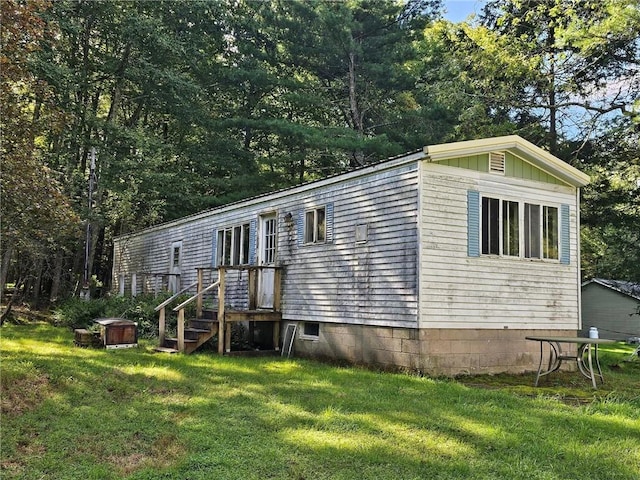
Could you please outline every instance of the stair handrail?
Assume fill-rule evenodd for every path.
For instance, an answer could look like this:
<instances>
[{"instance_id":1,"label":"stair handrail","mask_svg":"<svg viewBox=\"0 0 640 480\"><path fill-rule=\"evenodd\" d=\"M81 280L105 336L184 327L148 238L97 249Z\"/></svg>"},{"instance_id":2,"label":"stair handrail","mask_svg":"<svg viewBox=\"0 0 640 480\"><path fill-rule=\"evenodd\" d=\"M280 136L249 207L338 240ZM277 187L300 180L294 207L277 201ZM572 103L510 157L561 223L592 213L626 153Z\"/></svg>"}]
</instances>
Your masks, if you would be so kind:
<instances>
[{"instance_id":1,"label":"stair handrail","mask_svg":"<svg viewBox=\"0 0 640 480\"><path fill-rule=\"evenodd\" d=\"M154 311L159 311L174 301L176 298L192 288L197 286L198 282L196 281L173 295L169 298L160 304L156 307L155 307Z\"/></svg>"},{"instance_id":2,"label":"stair handrail","mask_svg":"<svg viewBox=\"0 0 640 480\"><path fill-rule=\"evenodd\" d=\"M185 307L190 303L199 298L204 294L220 285L220 279L218 281L199 291L188 299L173 309L173 311L178 312L177 329L177 343L179 353L184 353L185 349L184 336L185 314Z\"/></svg>"},{"instance_id":3,"label":"stair handrail","mask_svg":"<svg viewBox=\"0 0 640 480\"><path fill-rule=\"evenodd\" d=\"M216 287L220 284L220 280L219 280L205 288L193 295L188 299L179 305L173 308L173 311L177 312L182 309L183 309L189 304L195 300L199 297Z\"/></svg>"}]
</instances>

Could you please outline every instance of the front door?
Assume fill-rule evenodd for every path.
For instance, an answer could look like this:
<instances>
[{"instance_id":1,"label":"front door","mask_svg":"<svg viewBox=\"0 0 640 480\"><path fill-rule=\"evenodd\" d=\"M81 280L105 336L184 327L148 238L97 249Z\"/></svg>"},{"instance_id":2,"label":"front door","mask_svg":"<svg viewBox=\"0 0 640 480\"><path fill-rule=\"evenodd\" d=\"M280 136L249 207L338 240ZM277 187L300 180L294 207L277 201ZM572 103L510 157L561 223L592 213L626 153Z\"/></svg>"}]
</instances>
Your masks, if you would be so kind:
<instances>
[{"instance_id":1,"label":"front door","mask_svg":"<svg viewBox=\"0 0 640 480\"><path fill-rule=\"evenodd\" d=\"M275 212L260 216L260 229L258 249L258 265L265 267L274 267L276 263L277 225L277 218ZM261 268L258 274L258 284L257 307L271 309L274 305L274 274L275 272L273 268Z\"/></svg>"}]
</instances>

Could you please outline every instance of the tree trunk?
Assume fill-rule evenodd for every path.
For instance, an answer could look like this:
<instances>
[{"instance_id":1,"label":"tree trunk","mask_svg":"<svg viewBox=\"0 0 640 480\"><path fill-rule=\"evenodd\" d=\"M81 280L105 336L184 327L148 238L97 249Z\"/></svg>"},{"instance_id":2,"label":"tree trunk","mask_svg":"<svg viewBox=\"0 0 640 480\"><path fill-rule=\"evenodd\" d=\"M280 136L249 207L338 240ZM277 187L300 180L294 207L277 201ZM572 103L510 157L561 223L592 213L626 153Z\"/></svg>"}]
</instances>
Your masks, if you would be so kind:
<instances>
[{"instance_id":1,"label":"tree trunk","mask_svg":"<svg viewBox=\"0 0 640 480\"><path fill-rule=\"evenodd\" d=\"M364 130L363 119L359 108L356 91L356 58L355 53L351 52L349 54L349 99L350 111L353 127L358 133L360 138L364 138ZM353 153L351 164L352 167L358 167L364 165L364 155L362 151L358 150Z\"/></svg>"},{"instance_id":2,"label":"tree trunk","mask_svg":"<svg viewBox=\"0 0 640 480\"><path fill-rule=\"evenodd\" d=\"M52 282L50 294L49 298L51 302L55 302L57 300L60 288L61 282L62 273L62 269L64 257L63 251L59 249L55 254L54 265L54 269L52 277Z\"/></svg>"},{"instance_id":3,"label":"tree trunk","mask_svg":"<svg viewBox=\"0 0 640 480\"><path fill-rule=\"evenodd\" d=\"M549 80L548 91L549 113L549 150L551 154L556 155L558 148L557 117L556 95L555 86L556 85L555 78L556 73L555 66L556 59L555 36L555 31L554 27L550 27L547 42L548 40L549 56Z\"/></svg>"},{"instance_id":4,"label":"tree trunk","mask_svg":"<svg viewBox=\"0 0 640 480\"><path fill-rule=\"evenodd\" d=\"M2 261L0 269L0 301L4 296L4 291L7 280L9 269L10 264L14 249L13 245L8 245L2 257Z\"/></svg>"}]
</instances>

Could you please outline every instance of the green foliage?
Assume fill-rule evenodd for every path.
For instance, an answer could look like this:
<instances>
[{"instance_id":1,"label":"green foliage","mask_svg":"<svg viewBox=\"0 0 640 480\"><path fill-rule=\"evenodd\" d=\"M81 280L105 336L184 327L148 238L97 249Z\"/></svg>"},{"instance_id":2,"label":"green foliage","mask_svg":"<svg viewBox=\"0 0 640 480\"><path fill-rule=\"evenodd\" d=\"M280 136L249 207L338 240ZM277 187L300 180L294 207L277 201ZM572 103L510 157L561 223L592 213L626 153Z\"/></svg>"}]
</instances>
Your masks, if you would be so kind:
<instances>
[{"instance_id":1,"label":"green foliage","mask_svg":"<svg viewBox=\"0 0 640 480\"><path fill-rule=\"evenodd\" d=\"M103 298L86 301L74 297L64 302L54 310L53 317L56 325L68 327L72 329L81 328L95 329L96 325L93 320L100 318L124 318L138 323L138 338L156 338L158 334L158 313L153 310L169 296L140 295L135 297L127 296L108 296ZM168 329L175 328L175 316L167 318L167 325ZM176 299L174 306L187 298ZM188 310L188 315L194 315L193 308Z\"/></svg>"},{"instance_id":2,"label":"green foliage","mask_svg":"<svg viewBox=\"0 0 640 480\"><path fill-rule=\"evenodd\" d=\"M3 161L2 192L4 240L1 254L21 242L19 256L2 262L9 281L42 277L40 290L51 289L51 299L72 292L82 274L79 258L84 250L79 219L92 223L91 274L109 286L113 237L236 200L312 180L435 143L517 133L580 167L582 144L597 132L605 137L614 128L601 120L625 115L637 130L640 81L637 38L640 27L638 0L490 1L478 22L469 24L435 23L440 0L317 2L222 0L131 2L90 2L75 0L17 2L3 1L2 92ZM87 203L88 151L98 148L97 186L91 211ZM605 230L589 225L592 244L609 243L618 229L612 222ZM616 176L606 161L587 165L598 178ZM625 226L620 235L633 242L633 228ZM623 264L638 264L632 254Z\"/></svg>"}]
</instances>

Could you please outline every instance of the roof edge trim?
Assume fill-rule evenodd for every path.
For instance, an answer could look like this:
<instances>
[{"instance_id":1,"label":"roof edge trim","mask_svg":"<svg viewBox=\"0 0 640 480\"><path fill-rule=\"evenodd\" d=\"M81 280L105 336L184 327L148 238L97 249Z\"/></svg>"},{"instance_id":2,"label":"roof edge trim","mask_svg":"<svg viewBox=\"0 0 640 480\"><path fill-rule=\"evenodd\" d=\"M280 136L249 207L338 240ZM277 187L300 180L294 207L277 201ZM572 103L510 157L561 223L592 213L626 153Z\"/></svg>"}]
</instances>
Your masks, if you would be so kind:
<instances>
[{"instance_id":1,"label":"roof edge trim","mask_svg":"<svg viewBox=\"0 0 640 480\"><path fill-rule=\"evenodd\" d=\"M567 163L539 147L517 135L505 136L427 146L423 147L429 162L436 162L452 158L480 154L500 150L512 150L517 152L528 162L547 171L561 180L577 187L582 187L590 183L590 177Z\"/></svg>"}]
</instances>

